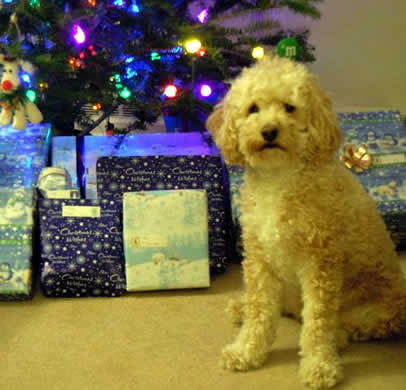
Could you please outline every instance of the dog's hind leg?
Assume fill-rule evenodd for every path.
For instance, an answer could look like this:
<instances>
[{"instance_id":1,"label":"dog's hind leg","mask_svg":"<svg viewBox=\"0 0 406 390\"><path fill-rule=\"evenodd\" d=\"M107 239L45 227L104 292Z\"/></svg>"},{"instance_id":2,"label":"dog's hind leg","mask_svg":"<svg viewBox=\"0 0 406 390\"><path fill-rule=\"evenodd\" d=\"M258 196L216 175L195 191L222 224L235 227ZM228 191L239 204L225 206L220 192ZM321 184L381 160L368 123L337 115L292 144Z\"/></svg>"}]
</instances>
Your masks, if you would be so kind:
<instances>
[{"instance_id":1,"label":"dog's hind leg","mask_svg":"<svg viewBox=\"0 0 406 390\"><path fill-rule=\"evenodd\" d=\"M242 326L234 343L227 346L223 349L222 356L222 367L233 370L245 370L258 367L262 365L266 359L270 351L275 338L281 310L281 283L272 273L269 266L264 260L262 248L256 240L251 240L245 245L247 256L243 263L244 275L244 279L246 287L243 310L244 317Z\"/></svg>"},{"instance_id":2,"label":"dog's hind leg","mask_svg":"<svg viewBox=\"0 0 406 390\"><path fill-rule=\"evenodd\" d=\"M341 318L342 326L348 334L350 340L355 341L364 341L372 339L386 339L399 336L406 336L406 293L391 298L377 302L368 303L354 307L350 310L346 311L341 314Z\"/></svg>"}]
</instances>

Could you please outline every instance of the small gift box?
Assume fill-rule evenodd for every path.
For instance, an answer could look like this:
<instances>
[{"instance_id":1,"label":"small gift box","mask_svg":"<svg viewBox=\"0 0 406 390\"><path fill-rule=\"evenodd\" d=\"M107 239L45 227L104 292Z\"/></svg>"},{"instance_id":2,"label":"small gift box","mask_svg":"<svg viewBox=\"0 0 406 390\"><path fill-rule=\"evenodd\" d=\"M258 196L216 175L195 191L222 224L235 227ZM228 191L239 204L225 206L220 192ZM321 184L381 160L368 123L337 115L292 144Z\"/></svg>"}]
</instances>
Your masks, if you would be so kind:
<instances>
[{"instance_id":1,"label":"small gift box","mask_svg":"<svg viewBox=\"0 0 406 390\"><path fill-rule=\"evenodd\" d=\"M41 286L45 295L50 297L115 296L121 295L125 290L125 277L123 253L121 213L121 202L110 200L109 201L68 199L39 199L39 212L41 243L40 278Z\"/></svg>"},{"instance_id":2,"label":"small gift box","mask_svg":"<svg viewBox=\"0 0 406 390\"><path fill-rule=\"evenodd\" d=\"M209 249L211 270L217 272L224 271L229 261L229 220L230 216L228 192L225 186L228 180L220 155L196 155L192 156L152 156L130 157L101 157L97 163L97 175L98 195L103 199L121 199L124 192L130 192L160 190L203 189L207 190L209 219Z\"/></svg>"},{"instance_id":3,"label":"small gift box","mask_svg":"<svg viewBox=\"0 0 406 390\"><path fill-rule=\"evenodd\" d=\"M55 199L79 199L80 197L79 188L72 188L71 180L70 176L68 172L65 168L55 167L47 167L42 169L38 181L37 187L44 198Z\"/></svg>"},{"instance_id":4,"label":"small gift box","mask_svg":"<svg viewBox=\"0 0 406 390\"><path fill-rule=\"evenodd\" d=\"M77 152L76 137L72 136L57 136L52 138L52 142L51 163L52 167L57 167L64 168L68 173L74 188L79 187L79 183L77 175Z\"/></svg>"},{"instance_id":5,"label":"small gift box","mask_svg":"<svg viewBox=\"0 0 406 390\"><path fill-rule=\"evenodd\" d=\"M174 289L208 287L210 284L208 246L207 193L203 190L176 190L170 191L124 192L123 202L123 230L127 285L127 291Z\"/></svg>"},{"instance_id":6,"label":"small gift box","mask_svg":"<svg viewBox=\"0 0 406 390\"><path fill-rule=\"evenodd\" d=\"M32 296L32 246L33 224L33 215L34 193L32 189L20 188L16 189L0 188L0 249L1 253L0 260L0 300L8 300L27 299Z\"/></svg>"}]
</instances>

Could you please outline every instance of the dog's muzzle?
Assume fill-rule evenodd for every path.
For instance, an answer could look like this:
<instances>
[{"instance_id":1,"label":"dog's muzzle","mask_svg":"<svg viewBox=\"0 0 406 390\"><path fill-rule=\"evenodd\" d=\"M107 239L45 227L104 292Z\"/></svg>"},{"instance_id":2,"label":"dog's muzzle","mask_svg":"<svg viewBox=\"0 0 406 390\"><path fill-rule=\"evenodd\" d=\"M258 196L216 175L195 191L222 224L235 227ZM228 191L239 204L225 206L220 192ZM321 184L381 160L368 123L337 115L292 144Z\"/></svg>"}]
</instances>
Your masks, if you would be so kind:
<instances>
[{"instance_id":1,"label":"dog's muzzle","mask_svg":"<svg viewBox=\"0 0 406 390\"><path fill-rule=\"evenodd\" d=\"M279 132L277 128L264 128L261 133L262 136L265 142L263 149L276 148L282 148L274 141L277 139Z\"/></svg>"},{"instance_id":2,"label":"dog's muzzle","mask_svg":"<svg viewBox=\"0 0 406 390\"><path fill-rule=\"evenodd\" d=\"M274 128L270 129L263 129L261 133L263 138L266 142L271 144L277 138L278 134L278 130L277 128Z\"/></svg>"}]
</instances>

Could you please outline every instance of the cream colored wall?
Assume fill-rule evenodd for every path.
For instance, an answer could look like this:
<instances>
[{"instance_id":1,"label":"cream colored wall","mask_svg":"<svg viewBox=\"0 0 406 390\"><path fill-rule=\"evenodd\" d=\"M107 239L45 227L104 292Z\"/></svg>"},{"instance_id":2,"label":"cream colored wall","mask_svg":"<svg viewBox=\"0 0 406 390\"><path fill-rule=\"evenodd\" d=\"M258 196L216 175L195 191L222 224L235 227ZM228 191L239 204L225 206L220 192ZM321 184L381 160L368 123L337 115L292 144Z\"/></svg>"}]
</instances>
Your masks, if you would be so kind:
<instances>
[{"instance_id":1,"label":"cream colored wall","mask_svg":"<svg viewBox=\"0 0 406 390\"><path fill-rule=\"evenodd\" d=\"M397 108L406 115L406 0L325 0L320 7L322 19L305 23L311 28L310 42L316 46L316 62L309 66L319 76L322 86L329 92L337 110L353 109L386 108Z\"/></svg>"}]
</instances>

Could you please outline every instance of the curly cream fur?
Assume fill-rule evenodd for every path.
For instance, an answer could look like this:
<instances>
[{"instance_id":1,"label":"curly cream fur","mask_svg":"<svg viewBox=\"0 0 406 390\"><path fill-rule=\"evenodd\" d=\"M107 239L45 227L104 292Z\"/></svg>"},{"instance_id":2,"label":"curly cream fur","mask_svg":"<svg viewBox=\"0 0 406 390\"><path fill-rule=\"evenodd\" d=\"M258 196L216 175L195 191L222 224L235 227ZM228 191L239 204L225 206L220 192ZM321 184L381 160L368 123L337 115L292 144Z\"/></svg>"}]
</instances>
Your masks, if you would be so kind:
<instances>
[{"instance_id":1,"label":"curly cream fur","mask_svg":"<svg viewBox=\"0 0 406 390\"><path fill-rule=\"evenodd\" d=\"M336 157L341 141L341 134L329 100L305 66L277 57L271 59L267 58L248 68L234 81L229 92L208 119L207 126L228 163L245 166L244 183L241 190L244 253L243 272L246 290L242 300L232 303L229 309L234 323L241 323L241 329L235 342L223 349L222 364L226 369L245 370L260 366L266 360L276 335L280 314L289 314L303 321L300 343L300 375L303 382L313 388L332 387L344 377L338 351L350 340L382 339L399 335L406 335L406 282L400 268L394 246L373 201L353 175ZM262 132L277 132L277 137L272 142L266 141Z\"/></svg>"}]
</instances>

